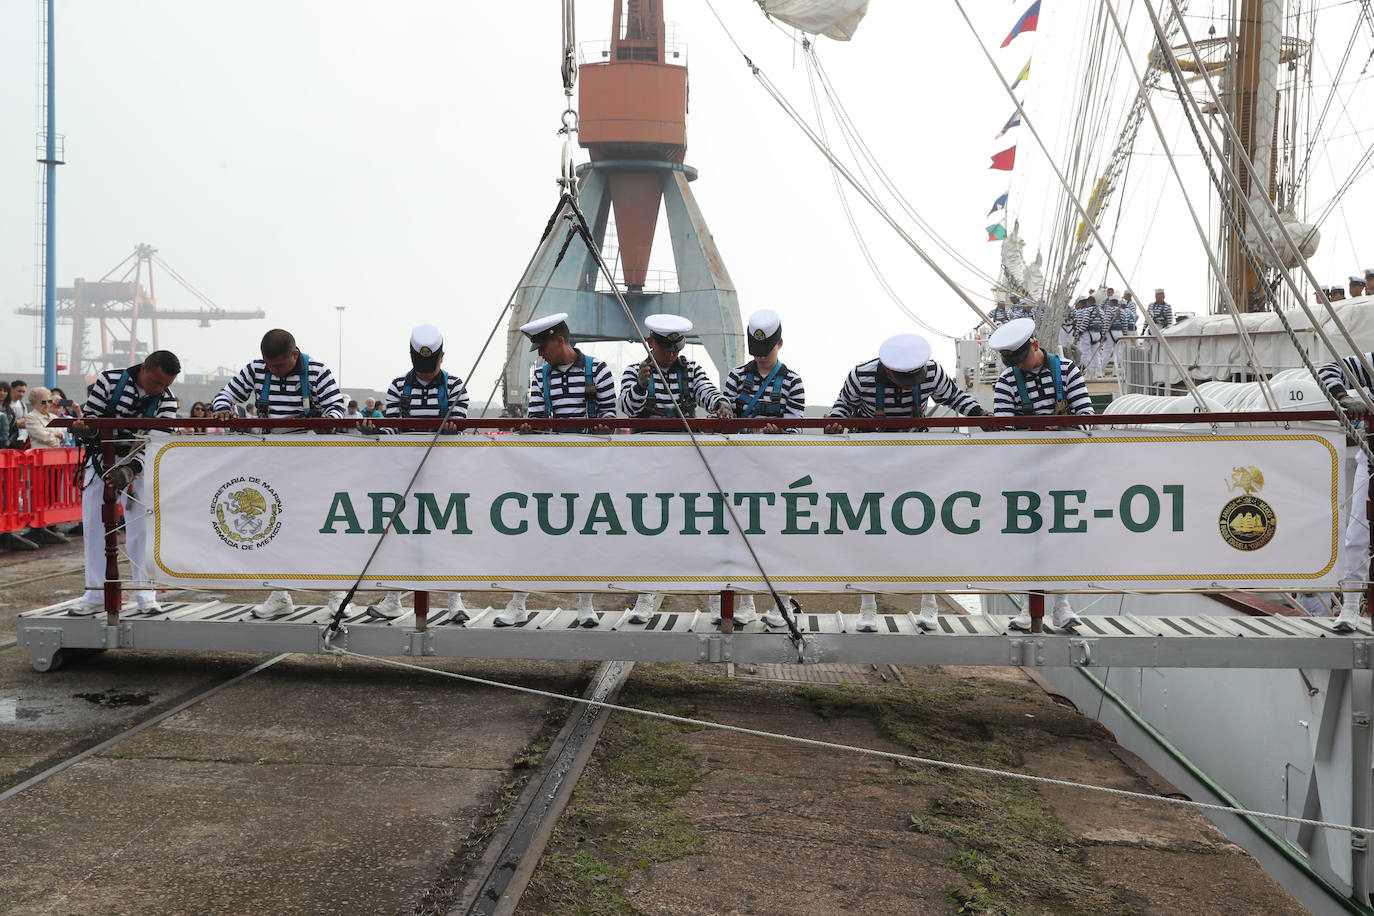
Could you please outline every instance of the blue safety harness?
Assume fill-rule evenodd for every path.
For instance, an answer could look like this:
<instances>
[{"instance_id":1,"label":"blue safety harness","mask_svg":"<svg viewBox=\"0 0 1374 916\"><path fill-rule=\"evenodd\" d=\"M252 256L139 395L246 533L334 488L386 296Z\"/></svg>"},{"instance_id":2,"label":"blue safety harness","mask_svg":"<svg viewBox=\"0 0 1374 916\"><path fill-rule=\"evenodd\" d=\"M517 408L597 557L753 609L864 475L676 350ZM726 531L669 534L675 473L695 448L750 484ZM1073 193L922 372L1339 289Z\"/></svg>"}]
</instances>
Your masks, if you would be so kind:
<instances>
[{"instance_id":1,"label":"blue safety harness","mask_svg":"<svg viewBox=\"0 0 1374 916\"><path fill-rule=\"evenodd\" d=\"M126 368L122 372L119 380L116 385L112 396L105 406L103 417L110 418L116 416L116 411L129 382L132 377L130 368ZM148 398L147 403L143 410L143 417L150 418L155 416L165 394L164 392L155 398ZM137 399L134 404L137 406Z\"/></svg>"},{"instance_id":2,"label":"blue safety harness","mask_svg":"<svg viewBox=\"0 0 1374 916\"><path fill-rule=\"evenodd\" d=\"M778 361L766 377L762 378L752 396L744 405L738 416L745 417L768 416L779 417L783 415L783 410L781 394L783 378L786 371L785 365ZM745 373L745 378L759 381L760 375L755 361ZM771 388L770 400L764 402L760 407L760 398Z\"/></svg>"},{"instance_id":3,"label":"blue safety harness","mask_svg":"<svg viewBox=\"0 0 1374 916\"><path fill-rule=\"evenodd\" d=\"M311 396L309 372L309 355L302 352L300 356L299 384L302 402L302 411L298 416L308 416L312 415L311 404ZM264 366L264 375L261 392L256 404L259 416L266 417L270 415L270 387L272 379L272 373Z\"/></svg>"},{"instance_id":4,"label":"blue safety harness","mask_svg":"<svg viewBox=\"0 0 1374 916\"><path fill-rule=\"evenodd\" d=\"M596 388L594 381L592 356L583 354L581 359L585 380L584 396L586 403L586 416L592 417L597 415ZM542 391L545 408L545 417L555 417L550 386L550 377L552 366L546 363L542 370ZM650 395L652 395L653 376L650 376Z\"/></svg>"},{"instance_id":5,"label":"blue safety harness","mask_svg":"<svg viewBox=\"0 0 1374 916\"><path fill-rule=\"evenodd\" d=\"M687 417L694 417L696 404L691 398L687 385L685 365L679 356L676 367L676 372L680 397L679 402L684 408ZM650 406L651 415L658 415L659 413L654 395L657 374L651 371L649 377L646 403ZM676 404L671 404L662 410L662 416L669 417L677 417Z\"/></svg>"},{"instance_id":6,"label":"blue safety harness","mask_svg":"<svg viewBox=\"0 0 1374 916\"><path fill-rule=\"evenodd\" d=\"M414 370L406 374L402 394L400 408L402 417L410 418L413 384L418 383ZM447 418L449 410L449 386L447 373L440 369L440 386L438 395L439 403L439 416Z\"/></svg>"},{"instance_id":7,"label":"blue safety harness","mask_svg":"<svg viewBox=\"0 0 1374 916\"><path fill-rule=\"evenodd\" d=\"M1067 404L1065 400L1059 355L1053 354L1045 354L1051 368L1055 398L1055 414L1062 414L1067 413ZM1013 372L1020 398L1024 407L1028 411L1032 410L1032 402L1025 381L1024 375L1019 368L1013 368Z\"/></svg>"}]
</instances>

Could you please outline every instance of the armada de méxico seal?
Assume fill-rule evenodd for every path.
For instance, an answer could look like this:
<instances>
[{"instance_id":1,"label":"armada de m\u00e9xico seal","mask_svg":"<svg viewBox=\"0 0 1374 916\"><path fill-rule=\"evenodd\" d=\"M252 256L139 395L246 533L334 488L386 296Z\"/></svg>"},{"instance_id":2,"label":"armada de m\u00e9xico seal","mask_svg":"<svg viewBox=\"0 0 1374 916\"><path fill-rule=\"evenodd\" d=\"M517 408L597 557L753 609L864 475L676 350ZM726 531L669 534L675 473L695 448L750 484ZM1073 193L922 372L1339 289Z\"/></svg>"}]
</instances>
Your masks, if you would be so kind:
<instances>
[{"instance_id":1,"label":"armada de m\u00e9xico seal","mask_svg":"<svg viewBox=\"0 0 1374 916\"><path fill-rule=\"evenodd\" d=\"M1227 489L1233 492L1237 489L1244 490L1243 495L1233 498L1223 506L1218 521L1220 534L1226 543L1237 550L1248 551L1258 550L1270 542L1276 531L1276 515L1272 507L1256 494L1264 485L1263 473L1256 467L1235 467Z\"/></svg>"},{"instance_id":2,"label":"armada de m\u00e9xico seal","mask_svg":"<svg viewBox=\"0 0 1374 916\"><path fill-rule=\"evenodd\" d=\"M270 543L281 529L280 517L283 508L280 496L270 484L256 477L236 477L222 484L216 491L211 501L211 523L220 539L227 545L235 549L256 549Z\"/></svg>"}]
</instances>

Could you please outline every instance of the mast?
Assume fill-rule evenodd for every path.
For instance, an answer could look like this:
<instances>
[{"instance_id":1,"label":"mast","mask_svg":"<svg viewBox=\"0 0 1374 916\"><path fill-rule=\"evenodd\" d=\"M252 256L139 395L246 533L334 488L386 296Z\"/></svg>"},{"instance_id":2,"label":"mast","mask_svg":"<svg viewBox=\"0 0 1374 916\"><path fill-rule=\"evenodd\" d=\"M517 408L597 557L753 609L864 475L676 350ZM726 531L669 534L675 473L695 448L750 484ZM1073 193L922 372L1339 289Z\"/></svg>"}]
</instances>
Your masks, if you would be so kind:
<instances>
[{"instance_id":1,"label":"mast","mask_svg":"<svg viewBox=\"0 0 1374 916\"><path fill-rule=\"evenodd\" d=\"M1282 39L1282 0L1241 0L1239 15L1235 23L1234 51L1228 73L1230 85L1223 102L1249 157L1255 166L1258 177L1246 169L1229 138L1224 145L1228 162L1239 178L1239 186L1229 190L1226 204L1236 216L1242 229L1248 230L1246 213L1240 199L1264 196L1273 201L1275 192L1277 77ZM1237 305L1245 311L1263 310L1262 280L1244 254L1243 236L1235 236L1224 216L1221 225L1222 251L1227 284Z\"/></svg>"}]
</instances>

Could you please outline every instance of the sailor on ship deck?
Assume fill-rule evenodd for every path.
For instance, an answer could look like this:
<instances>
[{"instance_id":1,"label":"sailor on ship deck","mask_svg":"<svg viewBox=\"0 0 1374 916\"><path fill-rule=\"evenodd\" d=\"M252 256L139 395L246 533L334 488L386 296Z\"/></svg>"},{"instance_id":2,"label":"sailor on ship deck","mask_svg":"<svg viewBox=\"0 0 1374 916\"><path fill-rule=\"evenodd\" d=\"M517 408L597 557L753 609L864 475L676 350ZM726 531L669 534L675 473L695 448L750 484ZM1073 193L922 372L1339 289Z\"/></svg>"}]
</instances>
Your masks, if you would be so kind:
<instances>
[{"instance_id":1,"label":"sailor on ship deck","mask_svg":"<svg viewBox=\"0 0 1374 916\"><path fill-rule=\"evenodd\" d=\"M83 472L82 513L86 587L79 605L67 613L80 616L97 614L104 609L103 590L105 575L104 483L109 482L124 510L125 537L136 604L140 611L155 612L159 609L152 586L150 545L148 535L151 512L145 505L141 436L130 439L116 432L115 465L105 468L97 446L88 450L87 464ZM92 387L81 416L93 418L176 418L178 401L170 387L181 370L179 358L171 351L161 350L151 353L140 366L102 371ZM91 430L78 420L72 427L73 435L85 440L92 436Z\"/></svg>"},{"instance_id":2,"label":"sailor on ship deck","mask_svg":"<svg viewBox=\"0 0 1374 916\"><path fill-rule=\"evenodd\" d=\"M1061 415L1076 414L1089 415L1095 412L1082 374L1076 365L1059 355L1044 353L1034 336L1035 326L1029 319L1020 319L1002 327L989 341L989 345L999 352L1005 368L994 385L994 416ZM1067 595L1055 595L1051 621L1054 628L1067 629L1079 625L1080 621L1073 611ZM1022 612L1010 621L1009 627L1029 632L1032 625L1029 611L1023 608Z\"/></svg>"},{"instance_id":3,"label":"sailor on ship deck","mask_svg":"<svg viewBox=\"0 0 1374 916\"><path fill-rule=\"evenodd\" d=\"M436 325L425 323L414 327L409 342L410 371L394 379L388 387L383 414L384 418L398 419L415 418L447 418L443 431L448 433L458 432L452 421L466 418L469 404L469 396L462 379L443 370L444 338ZM401 590L387 593L382 600L366 609L368 616L383 619L394 619L404 613ZM449 592L447 610L454 622L461 622L468 619L460 591ZM365 420L360 428L366 435L391 431Z\"/></svg>"},{"instance_id":4,"label":"sailor on ship deck","mask_svg":"<svg viewBox=\"0 0 1374 916\"><path fill-rule=\"evenodd\" d=\"M1340 614L1333 628L1340 632L1353 632L1360 615L1360 600L1365 591L1369 568L1370 533L1367 496L1370 484L1370 469L1365 449L1358 449L1356 472L1351 494L1352 505L1345 535L1345 567L1342 582L1343 599ZM1374 393L1374 383L1359 357L1351 356L1319 367L1318 375L1323 384L1337 400L1352 422L1365 421L1366 431L1370 413L1362 398L1350 394L1349 389L1358 386L1368 393ZM1364 360L1374 366L1374 352L1364 354Z\"/></svg>"},{"instance_id":5,"label":"sailor on ship deck","mask_svg":"<svg viewBox=\"0 0 1374 916\"><path fill-rule=\"evenodd\" d=\"M851 417L908 417L917 419L925 415L925 403L930 399L966 416L984 416L987 412L968 393L959 390L945 370L931 358L931 344L918 334L899 334L889 338L879 347L879 357L860 364L851 370L828 416L840 419ZM875 595L868 593L861 596L859 620L856 629L860 632L877 632L877 608ZM924 594L917 622L923 631L934 629L939 615L934 594ZM824 430L827 434L844 433L843 423L827 424ZM1034 327L1034 319L1020 318L1008 323L1003 328L1022 322ZM994 339L1002 332L999 328L990 339Z\"/></svg>"},{"instance_id":6,"label":"sailor on ship deck","mask_svg":"<svg viewBox=\"0 0 1374 916\"><path fill-rule=\"evenodd\" d=\"M616 417L614 380L606 363L581 351L572 345L567 313L555 313L524 324L520 328L544 362L532 372L528 393L528 417L533 418L584 418L610 420ZM526 607L527 592L517 592L493 619L494 626L510 626L527 620L530 614ZM583 627L599 626L592 593L579 593L576 623ZM592 432L609 432L611 427L603 422L592 425ZM531 432L527 424L519 432Z\"/></svg>"},{"instance_id":7,"label":"sailor on ship deck","mask_svg":"<svg viewBox=\"0 0 1374 916\"><path fill-rule=\"evenodd\" d=\"M293 335L284 329L271 329L260 341L260 358L251 361L221 389L212 401L212 409L220 419L232 419L234 404L252 401L258 417L268 418L343 417L346 408L343 396L329 368L300 350ZM290 613L293 607L289 590L273 591L266 600L254 608L253 615L260 618L275 618ZM330 592L329 607L335 611L345 595L342 591Z\"/></svg>"}]
</instances>

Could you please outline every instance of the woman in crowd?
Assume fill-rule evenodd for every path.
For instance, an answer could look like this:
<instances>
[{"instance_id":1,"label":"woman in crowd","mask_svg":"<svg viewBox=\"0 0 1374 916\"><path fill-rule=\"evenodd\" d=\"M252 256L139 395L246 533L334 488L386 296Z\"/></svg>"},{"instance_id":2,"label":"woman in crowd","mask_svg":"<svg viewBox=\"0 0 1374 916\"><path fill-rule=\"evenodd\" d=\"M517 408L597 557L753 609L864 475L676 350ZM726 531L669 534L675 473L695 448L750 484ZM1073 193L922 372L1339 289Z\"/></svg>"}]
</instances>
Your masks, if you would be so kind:
<instances>
[{"instance_id":1,"label":"woman in crowd","mask_svg":"<svg viewBox=\"0 0 1374 916\"><path fill-rule=\"evenodd\" d=\"M53 409L54 399L50 390L42 387L34 387L29 390L28 400L30 409L27 415L27 427L32 448L49 448L61 446L65 430L57 428L49 428L48 424L59 416Z\"/></svg>"}]
</instances>

